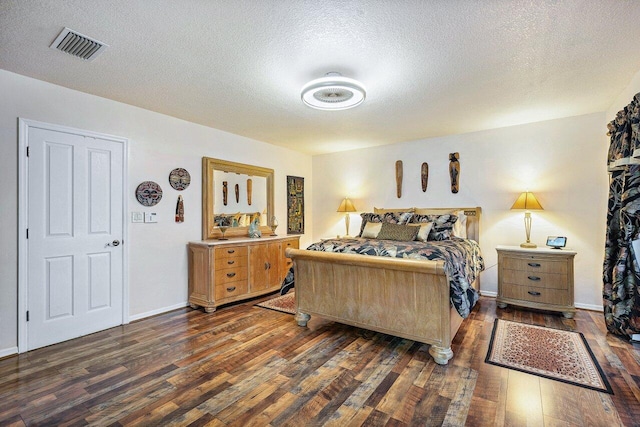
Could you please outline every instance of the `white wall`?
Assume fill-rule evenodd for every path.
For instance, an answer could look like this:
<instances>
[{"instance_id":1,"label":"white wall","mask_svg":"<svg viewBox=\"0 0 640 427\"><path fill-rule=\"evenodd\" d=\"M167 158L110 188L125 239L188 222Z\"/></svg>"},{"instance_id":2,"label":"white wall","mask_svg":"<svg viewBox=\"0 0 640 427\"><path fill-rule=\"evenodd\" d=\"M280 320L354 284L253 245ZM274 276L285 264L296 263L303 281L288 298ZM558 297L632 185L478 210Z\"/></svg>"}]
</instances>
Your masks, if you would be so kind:
<instances>
[{"instance_id":1,"label":"white wall","mask_svg":"<svg viewBox=\"0 0 640 427\"><path fill-rule=\"evenodd\" d=\"M357 209L362 212L371 211L373 207L463 207L480 206L483 210L481 224L481 245L487 267L481 278L481 289L486 294L495 294L497 290L496 245L518 245L525 240L523 212L509 210L520 192L530 188L546 210L533 212L532 241L543 247L549 234L568 236L568 245L578 252L575 261L575 302L582 307L601 308L601 280L608 192L606 119L603 113L588 115L460 135L428 139L313 157L314 193L313 199L314 238L344 234L344 215L335 212L345 194L352 198ZM448 170L450 152L460 152L461 173L459 194L451 194ZM402 160L404 165L404 185L401 199L396 198L395 160ZM429 181L426 193L421 191L420 168L423 161L429 164ZM355 235L360 226L360 216L352 215L350 234Z\"/></svg>"},{"instance_id":2,"label":"white wall","mask_svg":"<svg viewBox=\"0 0 640 427\"><path fill-rule=\"evenodd\" d=\"M0 170L3 186L0 220L0 356L15 352L17 344L17 123L18 117L120 136L129 138L129 211L158 212L158 224L129 224L129 257L130 315L135 318L185 304L187 299L187 259L186 242L201 239L201 157L206 156L271 168L275 169L275 215L286 228L286 175L305 176L307 201L312 197L311 157L300 153L109 100L0 70ZM159 182L164 192L162 201L153 208L145 208L136 201L134 191L139 183L148 180ZM181 166L191 173L191 185L181 193L172 189L168 182L169 171ZM179 194L183 194L185 207L185 222L179 225L174 222L175 203ZM312 224L312 212L307 202L306 223ZM311 241L309 234L301 239L303 245Z\"/></svg>"}]
</instances>

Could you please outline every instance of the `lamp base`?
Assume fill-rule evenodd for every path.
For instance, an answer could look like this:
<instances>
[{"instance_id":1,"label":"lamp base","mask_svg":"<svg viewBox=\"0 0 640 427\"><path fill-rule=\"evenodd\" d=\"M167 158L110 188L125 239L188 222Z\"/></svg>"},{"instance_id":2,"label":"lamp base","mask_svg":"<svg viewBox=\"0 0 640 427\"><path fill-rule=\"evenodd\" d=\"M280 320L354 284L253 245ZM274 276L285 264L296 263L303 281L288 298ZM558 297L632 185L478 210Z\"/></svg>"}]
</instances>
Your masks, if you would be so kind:
<instances>
[{"instance_id":1,"label":"lamp base","mask_svg":"<svg viewBox=\"0 0 640 427\"><path fill-rule=\"evenodd\" d=\"M533 243L527 242L520 244L520 247L525 248L537 248L537 245Z\"/></svg>"}]
</instances>

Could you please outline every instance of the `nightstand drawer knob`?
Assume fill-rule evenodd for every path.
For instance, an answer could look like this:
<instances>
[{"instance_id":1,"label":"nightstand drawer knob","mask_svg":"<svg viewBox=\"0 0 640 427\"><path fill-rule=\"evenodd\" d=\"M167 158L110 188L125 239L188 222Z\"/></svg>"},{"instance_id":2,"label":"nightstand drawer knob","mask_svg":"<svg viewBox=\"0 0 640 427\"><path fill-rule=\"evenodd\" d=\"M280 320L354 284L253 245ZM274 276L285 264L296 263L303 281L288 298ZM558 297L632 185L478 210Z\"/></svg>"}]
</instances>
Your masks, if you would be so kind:
<instances>
[{"instance_id":1,"label":"nightstand drawer knob","mask_svg":"<svg viewBox=\"0 0 640 427\"><path fill-rule=\"evenodd\" d=\"M528 263L528 266L533 267L539 267L542 266L538 263Z\"/></svg>"},{"instance_id":2,"label":"nightstand drawer knob","mask_svg":"<svg viewBox=\"0 0 640 427\"><path fill-rule=\"evenodd\" d=\"M534 281L540 281L541 279L540 277L534 276L528 276L528 279Z\"/></svg>"},{"instance_id":3,"label":"nightstand drawer knob","mask_svg":"<svg viewBox=\"0 0 640 427\"><path fill-rule=\"evenodd\" d=\"M541 294L540 292L534 291L528 291L528 294L535 296L540 296Z\"/></svg>"},{"instance_id":4,"label":"nightstand drawer knob","mask_svg":"<svg viewBox=\"0 0 640 427\"><path fill-rule=\"evenodd\" d=\"M233 292L236 288L235 286L231 287L227 287L226 290L229 292Z\"/></svg>"},{"instance_id":5,"label":"nightstand drawer knob","mask_svg":"<svg viewBox=\"0 0 640 427\"><path fill-rule=\"evenodd\" d=\"M235 276L237 274L234 272L230 273L227 273L227 277L231 277L230 278Z\"/></svg>"}]
</instances>

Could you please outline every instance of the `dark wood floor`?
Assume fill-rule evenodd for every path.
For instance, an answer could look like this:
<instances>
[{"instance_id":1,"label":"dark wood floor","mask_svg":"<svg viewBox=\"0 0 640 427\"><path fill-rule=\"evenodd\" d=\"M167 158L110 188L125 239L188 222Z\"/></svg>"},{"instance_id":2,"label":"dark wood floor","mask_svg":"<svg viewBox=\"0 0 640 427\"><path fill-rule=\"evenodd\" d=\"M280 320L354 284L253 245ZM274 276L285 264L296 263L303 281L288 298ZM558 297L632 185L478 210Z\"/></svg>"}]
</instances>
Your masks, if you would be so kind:
<instances>
[{"instance_id":1,"label":"dark wood floor","mask_svg":"<svg viewBox=\"0 0 640 427\"><path fill-rule=\"evenodd\" d=\"M456 336L453 348L455 356L448 366L438 366L429 358L427 345L312 318L308 328L298 328L291 315L254 307L255 301L228 307L211 314L186 308L0 361L0 425L188 425L283 426L348 425L595 426L640 425L640 347L606 334L602 314L580 310L572 321L555 314L512 309L498 310L493 299L484 297ZM495 317L583 332L611 383L614 396L483 363Z\"/></svg>"}]
</instances>

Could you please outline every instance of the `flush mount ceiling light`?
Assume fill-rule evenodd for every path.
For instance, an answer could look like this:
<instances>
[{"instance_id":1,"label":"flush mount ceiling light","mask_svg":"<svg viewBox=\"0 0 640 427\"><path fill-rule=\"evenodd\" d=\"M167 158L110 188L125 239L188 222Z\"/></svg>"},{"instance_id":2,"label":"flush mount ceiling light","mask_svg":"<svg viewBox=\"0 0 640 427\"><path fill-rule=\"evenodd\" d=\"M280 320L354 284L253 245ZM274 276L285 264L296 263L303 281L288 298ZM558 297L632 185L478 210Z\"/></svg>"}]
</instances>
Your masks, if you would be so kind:
<instances>
[{"instance_id":1,"label":"flush mount ceiling light","mask_svg":"<svg viewBox=\"0 0 640 427\"><path fill-rule=\"evenodd\" d=\"M312 108L324 110L342 110L352 108L362 103L367 95L364 86L359 82L353 79L344 77L339 73L335 72L330 72L321 78L313 80L306 84L302 89L301 94L301 98L304 103Z\"/></svg>"}]
</instances>

